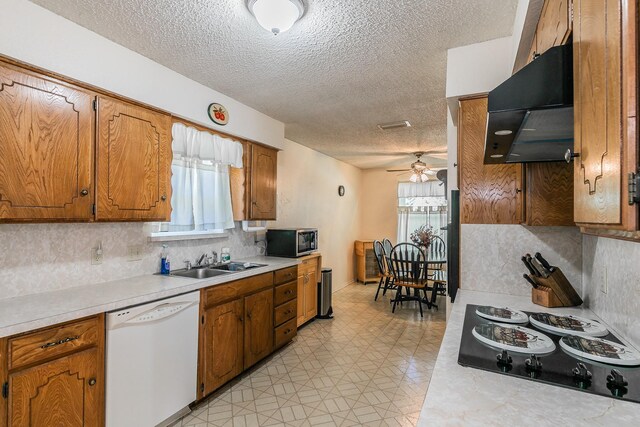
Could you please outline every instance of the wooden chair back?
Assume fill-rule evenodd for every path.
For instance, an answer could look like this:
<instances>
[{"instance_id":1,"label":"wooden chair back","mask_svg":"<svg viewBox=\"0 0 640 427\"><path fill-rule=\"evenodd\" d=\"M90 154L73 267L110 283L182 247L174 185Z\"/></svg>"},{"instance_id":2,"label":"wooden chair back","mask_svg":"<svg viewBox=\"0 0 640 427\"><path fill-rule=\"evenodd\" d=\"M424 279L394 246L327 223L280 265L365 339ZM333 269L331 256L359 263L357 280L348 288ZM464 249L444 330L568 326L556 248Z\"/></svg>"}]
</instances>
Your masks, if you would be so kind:
<instances>
[{"instance_id":1,"label":"wooden chair back","mask_svg":"<svg viewBox=\"0 0 640 427\"><path fill-rule=\"evenodd\" d=\"M409 243L401 243L392 248L390 259L390 266L395 282L404 286L411 286L420 287L425 285L427 278L426 257L421 248L416 245Z\"/></svg>"},{"instance_id":2,"label":"wooden chair back","mask_svg":"<svg viewBox=\"0 0 640 427\"><path fill-rule=\"evenodd\" d=\"M443 239L439 236L435 236L431 241L428 250L428 260L441 260L446 258L447 253L446 249L446 245Z\"/></svg>"},{"instance_id":3,"label":"wooden chair back","mask_svg":"<svg viewBox=\"0 0 640 427\"><path fill-rule=\"evenodd\" d=\"M387 258L390 257L392 249L393 249L393 245L389 239L388 238L384 238L382 242L385 255Z\"/></svg>"},{"instance_id":4,"label":"wooden chair back","mask_svg":"<svg viewBox=\"0 0 640 427\"><path fill-rule=\"evenodd\" d=\"M380 272L384 276L388 275L389 271L388 272L387 262L385 258L384 248L382 243L378 240L374 240L373 244L373 248L374 252Z\"/></svg>"}]
</instances>

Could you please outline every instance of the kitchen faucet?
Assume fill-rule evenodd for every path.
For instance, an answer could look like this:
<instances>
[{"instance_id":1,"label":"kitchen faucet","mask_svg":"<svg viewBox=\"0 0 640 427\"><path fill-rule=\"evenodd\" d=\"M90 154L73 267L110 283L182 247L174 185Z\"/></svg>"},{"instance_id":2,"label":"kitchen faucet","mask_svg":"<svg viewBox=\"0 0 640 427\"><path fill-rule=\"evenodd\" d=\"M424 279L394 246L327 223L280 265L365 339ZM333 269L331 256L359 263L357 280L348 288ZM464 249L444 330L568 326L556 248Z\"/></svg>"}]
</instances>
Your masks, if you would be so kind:
<instances>
[{"instance_id":1,"label":"kitchen faucet","mask_svg":"<svg viewBox=\"0 0 640 427\"><path fill-rule=\"evenodd\" d=\"M200 266L202 266L204 261L206 261L207 255L208 254L204 253L196 260L196 264L195 265L199 267Z\"/></svg>"}]
</instances>

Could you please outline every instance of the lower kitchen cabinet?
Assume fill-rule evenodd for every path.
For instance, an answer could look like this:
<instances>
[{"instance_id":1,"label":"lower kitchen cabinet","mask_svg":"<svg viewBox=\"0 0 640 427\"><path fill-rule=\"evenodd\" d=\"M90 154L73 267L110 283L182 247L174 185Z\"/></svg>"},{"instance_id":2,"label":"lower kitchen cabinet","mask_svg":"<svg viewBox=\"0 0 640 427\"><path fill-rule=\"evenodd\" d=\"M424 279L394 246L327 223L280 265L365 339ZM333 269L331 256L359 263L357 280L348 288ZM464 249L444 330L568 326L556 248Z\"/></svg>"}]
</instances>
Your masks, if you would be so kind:
<instances>
[{"instance_id":1,"label":"lower kitchen cabinet","mask_svg":"<svg viewBox=\"0 0 640 427\"><path fill-rule=\"evenodd\" d=\"M3 390L6 394L5 405L0 413L7 412L0 420L0 424L14 427L85 426L100 426L104 424L104 315L94 317L19 335L2 341L2 350L0 354L3 367L0 372L7 375Z\"/></svg>"},{"instance_id":2,"label":"lower kitchen cabinet","mask_svg":"<svg viewBox=\"0 0 640 427\"><path fill-rule=\"evenodd\" d=\"M243 371L243 338L244 334L243 327L243 300L239 299L204 310L201 320L199 363L202 374L200 385L199 395L203 396L208 394L235 377Z\"/></svg>"},{"instance_id":3,"label":"lower kitchen cabinet","mask_svg":"<svg viewBox=\"0 0 640 427\"><path fill-rule=\"evenodd\" d=\"M300 258L301 262L298 269L297 310L298 313L297 322L298 327L312 319L317 315L317 286L318 280L321 276L321 256L318 252L310 255Z\"/></svg>"},{"instance_id":4,"label":"lower kitchen cabinet","mask_svg":"<svg viewBox=\"0 0 640 427\"><path fill-rule=\"evenodd\" d=\"M198 372L198 400L203 398L269 355L277 348L289 341L295 336L295 326L285 334L286 329L278 330L282 322L295 321L296 312L295 307L297 266L270 272L203 289L201 297L201 315L199 333ZM278 345L273 345L276 340Z\"/></svg>"},{"instance_id":5,"label":"lower kitchen cabinet","mask_svg":"<svg viewBox=\"0 0 640 427\"><path fill-rule=\"evenodd\" d=\"M245 297L245 321L244 330L245 334L244 339L244 368L247 369L271 353L273 349L273 289L268 289L255 294Z\"/></svg>"}]
</instances>

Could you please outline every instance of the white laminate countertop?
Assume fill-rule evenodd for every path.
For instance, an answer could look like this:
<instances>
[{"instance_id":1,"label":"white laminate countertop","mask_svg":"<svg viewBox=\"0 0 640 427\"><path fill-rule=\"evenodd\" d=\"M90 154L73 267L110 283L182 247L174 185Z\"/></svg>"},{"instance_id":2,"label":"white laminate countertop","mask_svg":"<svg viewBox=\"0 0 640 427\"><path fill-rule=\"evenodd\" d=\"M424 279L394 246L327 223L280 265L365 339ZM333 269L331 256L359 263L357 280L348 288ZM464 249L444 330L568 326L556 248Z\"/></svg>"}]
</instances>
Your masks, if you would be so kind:
<instances>
[{"instance_id":1,"label":"white laminate countertop","mask_svg":"<svg viewBox=\"0 0 640 427\"><path fill-rule=\"evenodd\" d=\"M194 279L172 276L148 275L91 285L74 287L63 290L4 299L0 299L0 338L96 314L115 310L194 291L199 289L297 265L300 261L296 259L257 256L237 261L266 264L266 266L205 279Z\"/></svg>"},{"instance_id":2,"label":"white laminate countertop","mask_svg":"<svg viewBox=\"0 0 640 427\"><path fill-rule=\"evenodd\" d=\"M522 310L567 313L598 319L590 310L581 308L548 309L533 304L528 298L498 294L460 290L451 313L418 423L419 426L560 426L564 425L587 426L640 426L640 404L620 401L610 398L485 371L461 366L457 361L464 317L467 304L481 304L510 307Z\"/></svg>"}]
</instances>

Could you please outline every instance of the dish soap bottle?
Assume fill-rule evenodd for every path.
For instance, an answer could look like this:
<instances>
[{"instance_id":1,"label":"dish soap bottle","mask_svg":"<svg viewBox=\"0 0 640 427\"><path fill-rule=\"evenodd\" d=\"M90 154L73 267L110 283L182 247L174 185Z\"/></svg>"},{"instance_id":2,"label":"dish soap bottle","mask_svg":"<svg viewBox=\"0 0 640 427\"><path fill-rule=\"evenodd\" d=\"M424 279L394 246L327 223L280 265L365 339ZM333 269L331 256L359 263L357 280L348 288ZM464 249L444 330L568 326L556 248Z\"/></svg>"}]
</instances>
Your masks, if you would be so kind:
<instances>
[{"instance_id":1,"label":"dish soap bottle","mask_svg":"<svg viewBox=\"0 0 640 427\"><path fill-rule=\"evenodd\" d=\"M224 247L226 248L222 248L221 253L221 262L226 263L230 262L231 261L230 250L228 247Z\"/></svg>"},{"instance_id":2,"label":"dish soap bottle","mask_svg":"<svg viewBox=\"0 0 640 427\"><path fill-rule=\"evenodd\" d=\"M161 252L161 260L160 273L164 275L166 275L170 274L170 263L168 251L168 245L163 243L162 248L163 248Z\"/></svg>"}]
</instances>

